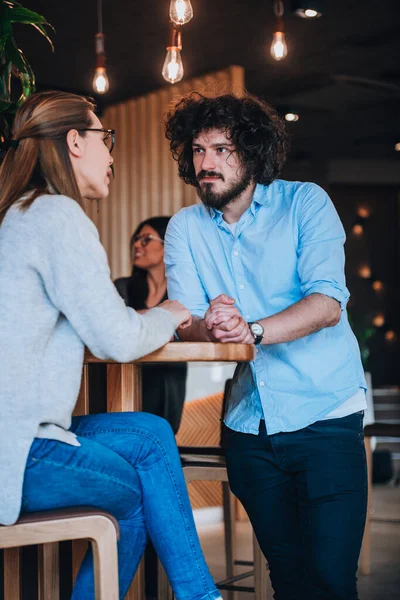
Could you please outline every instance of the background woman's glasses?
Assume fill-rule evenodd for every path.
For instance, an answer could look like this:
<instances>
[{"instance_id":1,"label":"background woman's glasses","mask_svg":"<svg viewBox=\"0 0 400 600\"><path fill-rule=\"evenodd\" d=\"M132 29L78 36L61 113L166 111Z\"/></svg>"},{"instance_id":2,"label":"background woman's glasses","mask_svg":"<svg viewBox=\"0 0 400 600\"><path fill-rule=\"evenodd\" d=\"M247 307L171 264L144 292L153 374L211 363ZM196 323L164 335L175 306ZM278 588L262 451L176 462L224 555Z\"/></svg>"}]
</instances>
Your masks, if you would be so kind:
<instances>
[{"instance_id":1,"label":"background woman's glasses","mask_svg":"<svg viewBox=\"0 0 400 600\"><path fill-rule=\"evenodd\" d=\"M163 245L164 241L161 238L151 234L147 234L143 235L138 235L133 238L133 244L134 244L139 241L142 247L146 247L152 240L160 241Z\"/></svg>"}]
</instances>

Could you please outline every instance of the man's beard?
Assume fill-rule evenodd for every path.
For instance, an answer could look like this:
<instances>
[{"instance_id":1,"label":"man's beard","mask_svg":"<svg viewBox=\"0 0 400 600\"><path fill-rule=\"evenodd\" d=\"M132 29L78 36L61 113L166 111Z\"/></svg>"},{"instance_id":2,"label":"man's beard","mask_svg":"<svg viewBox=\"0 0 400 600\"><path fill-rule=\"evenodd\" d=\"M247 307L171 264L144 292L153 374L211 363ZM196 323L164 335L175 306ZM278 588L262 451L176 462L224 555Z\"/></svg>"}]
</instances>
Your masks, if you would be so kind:
<instances>
[{"instance_id":1,"label":"man's beard","mask_svg":"<svg viewBox=\"0 0 400 600\"><path fill-rule=\"evenodd\" d=\"M251 183L251 175L247 172L243 172L242 176L231 184L227 189L219 193L213 191L213 183L205 183L200 185L199 180L196 186L196 190L199 197L203 204L208 208L213 208L221 211L226 205L233 201L242 194ZM198 176L198 180L206 176L219 176L223 180L224 180L221 174L209 171L201 171Z\"/></svg>"}]
</instances>

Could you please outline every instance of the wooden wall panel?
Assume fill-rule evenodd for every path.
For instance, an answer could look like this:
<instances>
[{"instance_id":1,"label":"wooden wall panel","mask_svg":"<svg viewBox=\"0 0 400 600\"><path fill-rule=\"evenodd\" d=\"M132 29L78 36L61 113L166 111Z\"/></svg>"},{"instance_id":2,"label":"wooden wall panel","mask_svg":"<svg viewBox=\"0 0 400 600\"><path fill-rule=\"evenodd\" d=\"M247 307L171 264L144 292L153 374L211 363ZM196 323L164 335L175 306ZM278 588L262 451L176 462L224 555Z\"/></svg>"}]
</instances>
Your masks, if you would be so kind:
<instances>
[{"instance_id":1,"label":"wooden wall panel","mask_svg":"<svg viewBox=\"0 0 400 600\"><path fill-rule=\"evenodd\" d=\"M100 203L99 213L95 202L87 203L87 212L99 229L102 242L108 254L113 278L129 275L130 271L129 240L133 231L140 221L152 216L173 214L181 208L195 203L197 199L194 189L180 180L177 174L177 167L170 154L168 143L164 136L163 119L169 102L181 94L193 91L206 92L231 90L240 95L244 87L244 72L242 67L232 66L227 69L165 88L142 97L130 100L107 108L102 119L104 126L116 129L116 145L113 152L115 176L110 188L110 196Z\"/></svg>"}]
</instances>

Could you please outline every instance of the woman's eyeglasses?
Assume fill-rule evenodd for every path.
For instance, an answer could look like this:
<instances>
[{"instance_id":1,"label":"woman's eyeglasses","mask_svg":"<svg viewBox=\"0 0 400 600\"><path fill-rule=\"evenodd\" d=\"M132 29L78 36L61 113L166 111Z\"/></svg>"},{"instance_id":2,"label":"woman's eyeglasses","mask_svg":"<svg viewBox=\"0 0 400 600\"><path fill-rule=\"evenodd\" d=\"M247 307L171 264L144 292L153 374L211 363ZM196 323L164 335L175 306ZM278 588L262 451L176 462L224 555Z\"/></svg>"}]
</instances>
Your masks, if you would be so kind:
<instances>
[{"instance_id":1,"label":"woman's eyeglasses","mask_svg":"<svg viewBox=\"0 0 400 600\"><path fill-rule=\"evenodd\" d=\"M164 241L162 238L151 234L143 234L141 235L137 235L133 237L132 242L132 247L136 242L140 242L141 246L145 247L153 240L160 241L163 245Z\"/></svg>"},{"instance_id":2,"label":"woman's eyeglasses","mask_svg":"<svg viewBox=\"0 0 400 600\"><path fill-rule=\"evenodd\" d=\"M103 141L104 143L107 147L111 155L115 142L115 130L113 129L97 128L86 128L84 129L80 129L77 131L90 131L103 132L104 134Z\"/></svg>"}]
</instances>

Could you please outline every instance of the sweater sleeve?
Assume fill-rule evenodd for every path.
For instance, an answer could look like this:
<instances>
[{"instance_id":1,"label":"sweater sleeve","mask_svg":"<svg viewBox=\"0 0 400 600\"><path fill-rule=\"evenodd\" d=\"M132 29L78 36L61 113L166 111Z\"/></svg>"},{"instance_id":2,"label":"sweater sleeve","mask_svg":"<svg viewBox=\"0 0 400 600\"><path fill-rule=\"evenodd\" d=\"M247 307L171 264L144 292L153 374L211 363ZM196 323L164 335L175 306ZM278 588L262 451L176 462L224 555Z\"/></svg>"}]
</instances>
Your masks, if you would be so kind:
<instances>
[{"instance_id":1,"label":"sweater sleeve","mask_svg":"<svg viewBox=\"0 0 400 600\"><path fill-rule=\"evenodd\" d=\"M94 355L102 359L110 358L119 362L129 362L147 354L167 343L178 325L178 321L170 312L158 307L141 315L125 305L110 277L110 271L105 251L99 240L98 231L92 222L85 214L77 202L63 196L48 196L37 199L39 205L32 211L36 222L36 238L39 248L37 255L38 270L46 291L52 303L65 316L81 339Z\"/></svg>"}]
</instances>

